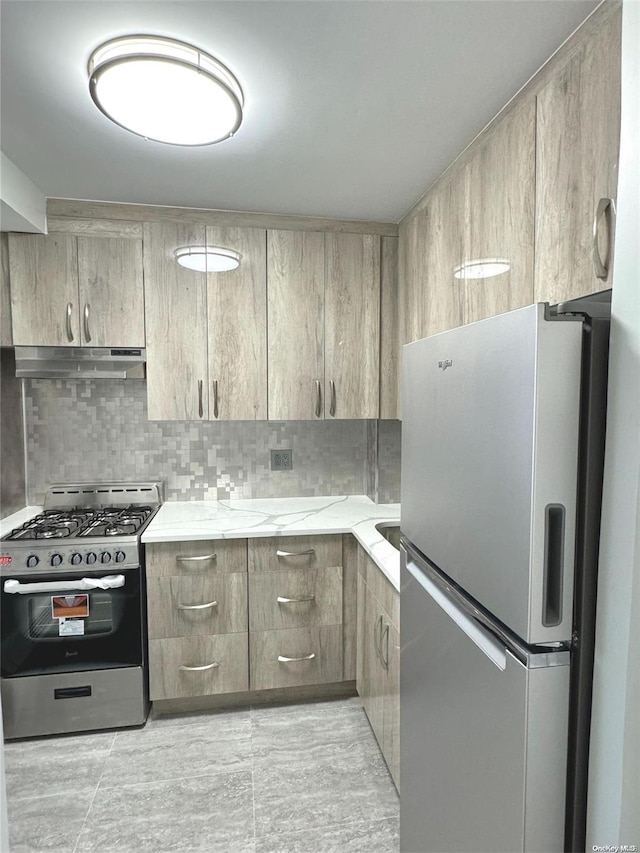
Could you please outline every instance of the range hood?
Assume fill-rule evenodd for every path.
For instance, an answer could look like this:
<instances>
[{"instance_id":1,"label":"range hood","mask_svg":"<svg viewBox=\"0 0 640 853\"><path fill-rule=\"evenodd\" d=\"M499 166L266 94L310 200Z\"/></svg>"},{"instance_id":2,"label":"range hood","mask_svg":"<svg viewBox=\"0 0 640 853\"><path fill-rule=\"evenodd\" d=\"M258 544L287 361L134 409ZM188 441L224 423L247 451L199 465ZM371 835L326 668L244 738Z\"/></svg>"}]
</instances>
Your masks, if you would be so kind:
<instances>
[{"instance_id":1,"label":"range hood","mask_svg":"<svg viewBox=\"0 0 640 853\"><path fill-rule=\"evenodd\" d=\"M145 379L145 370L146 352L144 348L52 347L33 346L15 346L16 376L20 378L77 379Z\"/></svg>"}]
</instances>

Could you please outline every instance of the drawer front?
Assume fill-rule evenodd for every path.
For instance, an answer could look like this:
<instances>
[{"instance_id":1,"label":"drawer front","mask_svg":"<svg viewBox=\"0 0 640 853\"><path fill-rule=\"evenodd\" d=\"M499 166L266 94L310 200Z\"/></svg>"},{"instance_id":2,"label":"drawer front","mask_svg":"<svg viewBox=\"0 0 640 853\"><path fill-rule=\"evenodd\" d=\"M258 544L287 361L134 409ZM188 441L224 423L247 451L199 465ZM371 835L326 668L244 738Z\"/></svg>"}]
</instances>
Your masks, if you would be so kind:
<instances>
[{"instance_id":1,"label":"drawer front","mask_svg":"<svg viewBox=\"0 0 640 853\"><path fill-rule=\"evenodd\" d=\"M342 680L342 625L325 625L314 627L250 633L250 655L251 689L256 690L314 684L338 682ZM301 660L279 660L279 657L290 658L304 658Z\"/></svg>"},{"instance_id":2,"label":"drawer front","mask_svg":"<svg viewBox=\"0 0 640 853\"><path fill-rule=\"evenodd\" d=\"M147 581L148 621L149 638L153 639L213 634L226 634L247 631L247 575L243 573L220 575L195 575L191 577L151 577Z\"/></svg>"},{"instance_id":3,"label":"drawer front","mask_svg":"<svg viewBox=\"0 0 640 853\"><path fill-rule=\"evenodd\" d=\"M248 650L246 633L235 634L149 640L149 662L150 696L151 700L189 697L246 691L248 687ZM210 667L199 671L193 667ZM186 666L192 669L181 669Z\"/></svg>"},{"instance_id":4,"label":"drawer front","mask_svg":"<svg viewBox=\"0 0 640 853\"><path fill-rule=\"evenodd\" d=\"M146 571L147 577L185 576L199 574L245 572L247 565L247 546L246 539L228 540L195 540L180 542L158 543L150 543L146 545Z\"/></svg>"},{"instance_id":5,"label":"drawer front","mask_svg":"<svg viewBox=\"0 0 640 853\"><path fill-rule=\"evenodd\" d=\"M248 543L248 564L250 572L270 572L282 570L333 567L342 566L342 535L315 535L313 536L288 536L250 539Z\"/></svg>"},{"instance_id":6,"label":"drawer front","mask_svg":"<svg viewBox=\"0 0 640 853\"><path fill-rule=\"evenodd\" d=\"M276 572L251 573L249 581L249 622L251 631L260 631L320 625L333 625L342 623L342 569L338 567L319 569L293 569Z\"/></svg>"}]
</instances>

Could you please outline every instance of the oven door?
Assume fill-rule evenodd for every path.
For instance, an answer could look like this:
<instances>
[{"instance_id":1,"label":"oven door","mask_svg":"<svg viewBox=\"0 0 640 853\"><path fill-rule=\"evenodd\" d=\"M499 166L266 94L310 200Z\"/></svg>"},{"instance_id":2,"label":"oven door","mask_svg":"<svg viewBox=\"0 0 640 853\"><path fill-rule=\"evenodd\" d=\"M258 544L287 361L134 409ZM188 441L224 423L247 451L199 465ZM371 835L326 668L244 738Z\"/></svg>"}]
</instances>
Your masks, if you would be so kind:
<instances>
[{"instance_id":1,"label":"oven door","mask_svg":"<svg viewBox=\"0 0 640 853\"><path fill-rule=\"evenodd\" d=\"M113 668L142 665L143 643L141 605L141 570L136 568L111 572L88 572L81 574L44 574L22 576L17 579L3 577L1 583L1 627L2 649L1 672L3 678ZM93 586L94 579L107 588Z\"/></svg>"}]
</instances>

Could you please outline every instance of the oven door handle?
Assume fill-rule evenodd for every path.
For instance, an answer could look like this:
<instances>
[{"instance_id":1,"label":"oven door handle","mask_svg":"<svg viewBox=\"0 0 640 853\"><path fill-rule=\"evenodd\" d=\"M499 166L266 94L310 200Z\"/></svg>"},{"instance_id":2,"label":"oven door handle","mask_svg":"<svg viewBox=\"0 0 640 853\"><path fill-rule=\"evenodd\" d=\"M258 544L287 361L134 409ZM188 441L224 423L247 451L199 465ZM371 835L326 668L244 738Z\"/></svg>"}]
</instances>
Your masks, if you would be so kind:
<instances>
[{"instance_id":1,"label":"oven door handle","mask_svg":"<svg viewBox=\"0 0 640 853\"><path fill-rule=\"evenodd\" d=\"M111 589L125 586L125 576L120 574L97 578L79 578L75 580L71 580L48 582L21 583L15 579L6 579L3 588L5 593L16 594L29 594L42 592L61 593L68 591L99 589Z\"/></svg>"}]
</instances>

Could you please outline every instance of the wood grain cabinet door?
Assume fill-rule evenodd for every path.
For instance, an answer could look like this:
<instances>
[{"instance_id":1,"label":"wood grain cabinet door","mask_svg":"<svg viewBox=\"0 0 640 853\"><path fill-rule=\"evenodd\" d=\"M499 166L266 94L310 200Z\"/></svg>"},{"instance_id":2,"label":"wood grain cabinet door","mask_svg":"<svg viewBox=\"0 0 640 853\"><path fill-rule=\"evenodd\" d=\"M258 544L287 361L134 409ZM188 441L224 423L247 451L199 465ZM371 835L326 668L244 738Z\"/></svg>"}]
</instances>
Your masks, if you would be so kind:
<instances>
[{"instance_id":1,"label":"wood grain cabinet door","mask_svg":"<svg viewBox=\"0 0 640 853\"><path fill-rule=\"evenodd\" d=\"M326 264L325 306L325 417L339 419L377 419L379 415L380 297L380 236L342 233L326 233L325 238Z\"/></svg>"},{"instance_id":2,"label":"wood grain cabinet door","mask_svg":"<svg viewBox=\"0 0 640 853\"><path fill-rule=\"evenodd\" d=\"M322 396L324 381L324 298L325 284L324 253L325 235L321 233L268 230L267 235L268 357L269 420L314 420L323 418L325 408Z\"/></svg>"},{"instance_id":3,"label":"wood grain cabinet door","mask_svg":"<svg viewBox=\"0 0 640 853\"><path fill-rule=\"evenodd\" d=\"M533 303L535 172L535 130L536 114L535 99L531 98L515 112L509 115L489 137L467 166L467 211L464 244L464 260L500 259L509 263L509 269L501 274L485 278L466 277L457 281L464 294L463 322L470 323Z\"/></svg>"},{"instance_id":4,"label":"wood grain cabinet door","mask_svg":"<svg viewBox=\"0 0 640 853\"><path fill-rule=\"evenodd\" d=\"M189 577L150 577L147 581L148 625L150 639L243 632L247 632L247 573L226 573L228 574L196 575Z\"/></svg>"},{"instance_id":5,"label":"wood grain cabinet door","mask_svg":"<svg viewBox=\"0 0 640 853\"><path fill-rule=\"evenodd\" d=\"M207 317L206 274L184 268L176 262L174 253L177 248L205 244L205 227L195 223L183 222L177 223L144 223L145 316L147 345L147 395L149 420L206 420L209 416L207 351Z\"/></svg>"},{"instance_id":6,"label":"wood grain cabinet door","mask_svg":"<svg viewBox=\"0 0 640 853\"><path fill-rule=\"evenodd\" d=\"M13 345L77 346L81 343L79 302L78 297L78 266L76 237L62 234L39 235L9 234L9 256L13 341Z\"/></svg>"},{"instance_id":7,"label":"wood grain cabinet door","mask_svg":"<svg viewBox=\"0 0 640 853\"><path fill-rule=\"evenodd\" d=\"M267 356L266 231L262 229L206 227L207 246L231 249L240 253L241 259L237 269L225 272L207 273L209 377L209 416L211 420L267 420Z\"/></svg>"},{"instance_id":8,"label":"wood grain cabinet door","mask_svg":"<svg viewBox=\"0 0 640 853\"><path fill-rule=\"evenodd\" d=\"M275 572L254 572L249 575L249 626L251 631L274 630L324 624L340 624L342 620L342 571L338 566L333 568L279 571Z\"/></svg>"},{"instance_id":9,"label":"wood grain cabinet door","mask_svg":"<svg viewBox=\"0 0 640 853\"><path fill-rule=\"evenodd\" d=\"M311 684L334 683L342 680L342 625L321 625L302 628L253 632L249 633L251 689L258 690Z\"/></svg>"},{"instance_id":10,"label":"wood grain cabinet door","mask_svg":"<svg viewBox=\"0 0 640 853\"><path fill-rule=\"evenodd\" d=\"M133 238L77 236L78 260L79 300L81 316L81 344L99 347L145 347L142 240Z\"/></svg>"},{"instance_id":11,"label":"wood grain cabinet door","mask_svg":"<svg viewBox=\"0 0 640 853\"><path fill-rule=\"evenodd\" d=\"M9 265L8 237L7 233L0 233L0 264L1 268L0 291L0 346L5 347L12 346L13 342L11 322L11 297L10 288Z\"/></svg>"},{"instance_id":12,"label":"wood grain cabinet door","mask_svg":"<svg viewBox=\"0 0 640 853\"><path fill-rule=\"evenodd\" d=\"M150 698L154 700L191 697L216 694L242 692L248 690L248 633L234 633L149 640L149 678Z\"/></svg>"},{"instance_id":13,"label":"wood grain cabinet door","mask_svg":"<svg viewBox=\"0 0 640 853\"><path fill-rule=\"evenodd\" d=\"M600 199L615 199L619 153L621 68L621 8L611 3L611 16L574 56L545 86L537 98L535 300L554 303L611 288L611 274L614 218L611 209L604 213L597 224L599 251L607 271L602 279L596 276L593 253L593 227Z\"/></svg>"},{"instance_id":14,"label":"wood grain cabinet door","mask_svg":"<svg viewBox=\"0 0 640 853\"><path fill-rule=\"evenodd\" d=\"M455 270L463 261L463 242L466 229L467 194L467 169L463 168L455 174L450 179L429 202L422 218L420 231L416 238L425 247L415 255L419 263L424 258L424 267L414 273L422 284L419 288L419 301L416 307L420 317L419 338L460 326L463 321L464 283L455 276Z\"/></svg>"}]
</instances>

